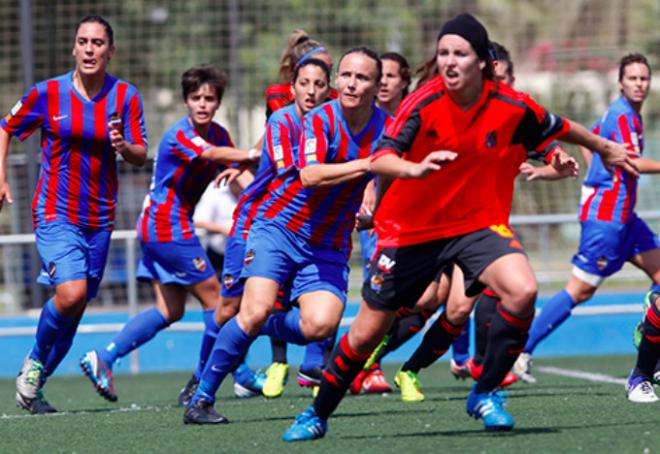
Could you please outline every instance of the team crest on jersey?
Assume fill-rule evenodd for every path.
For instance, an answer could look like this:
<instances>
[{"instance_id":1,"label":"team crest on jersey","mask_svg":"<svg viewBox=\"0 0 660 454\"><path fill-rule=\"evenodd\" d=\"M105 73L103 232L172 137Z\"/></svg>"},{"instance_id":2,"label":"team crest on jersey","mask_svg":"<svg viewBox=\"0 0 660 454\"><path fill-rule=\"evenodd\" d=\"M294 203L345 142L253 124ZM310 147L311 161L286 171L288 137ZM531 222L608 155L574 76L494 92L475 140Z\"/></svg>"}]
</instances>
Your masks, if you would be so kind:
<instances>
[{"instance_id":1,"label":"team crest on jersey","mask_svg":"<svg viewBox=\"0 0 660 454\"><path fill-rule=\"evenodd\" d=\"M12 108L9 113L9 116L14 116L20 110L23 105L22 100L19 100Z\"/></svg>"},{"instance_id":2,"label":"team crest on jersey","mask_svg":"<svg viewBox=\"0 0 660 454\"><path fill-rule=\"evenodd\" d=\"M280 169L284 167L283 154L283 147L280 145L276 145L273 150L274 158L277 168Z\"/></svg>"},{"instance_id":3,"label":"team crest on jersey","mask_svg":"<svg viewBox=\"0 0 660 454\"><path fill-rule=\"evenodd\" d=\"M314 156L316 152L317 146L317 139L315 138L310 138L305 141L304 153L306 157L309 156Z\"/></svg>"},{"instance_id":4,"label":"team crest on jersey","mask_svg":"<svg viewBox=\"0 0 660 454\"><path fill-rule=\"evenodd\" d=\"M233 275L229 274L225 274L223 277L223 284L226 289L228 289L232 287L235 281Z\"/></svg>"},{"instance_id":5,"label":"team crest on jersey","mask_svg":"<svg viewBox=\"0 0 660 454\"><path fill-rule=\"evenodd\" d=\"M631 132L631 140L633 148L636 153L640 153L641 151L640 144L640 140L636 132Z\"/></svg>"},{"instance_id":6,"label":"team crest on jersey","mask_svg":"<svg viewBox=\"0 0 660 454\"><path fill-rule=\"evenodd\" d=\"M492 148L497 144L497 140L496 131L491 131L486 134L486 139L485 143L488 148Z\"/></svg>"},{"instance_id":7,"label":"team crest on jersey","mask_svg":"<svg viewBox=\"0 0 660 454\"><path fill-rule=\"evenodd\" d=\"M247 251L244 257L244 265L246 266L253 262L254 258L255 260L256 255L255 251L251 249L252 250Z\"/></svg>"},{"instance_id":8,"label":"team crest on jersey","mask_svg":"<svg viewBox=\"0 0 660 454\"><path fill-rule=\"evenodd\" d=\"M383 273L377 272L375 272L372 276L370 280L370 286L372 290L378 293L382 288L383 283L384 281L384 277Z\"/></svg>"},{"instance_id":9,"label":"team crest on jersey","mask_svg":"<svg viewBox=\"0 0 660 454\"><path fill-rule=\"evenodd\" d=\"M597 259L596 266L597 268L602 271L603 270L607 267L608 264L608 260L604 257L600 257Z\"/></svg>"},{"instance_id":10,"label":"team crest on jersey","mask_svg":"<svg viewBox=\"0 0 660 454\"><path fill-rule=\"evenodd\" d=\"M198 136L195 136L191 141L195 146L200 147L204 147L208 145L208 144L202 137Z\"/></svg>"},{"instance_id":11,"label":"team crest on jersey","mask_svg":"<svg viewBox=\"0 0 660 454\"><path fill-rule=\"evenodd\" d=\"M206 261L203 257L199 257L192 260L195 267L198 271L202 272L206 270Z\"/></svg>"},{"instance_id":12,"label":"team crest on jersey","mask_svg":"<svg viewBox=\"0 0 660 454\"><path fill-rule=\"evenodd\" d=\"M56 266L54 262L50 262L48 266L48 274L50 278L54 278L56 273Z\"/></svg>"}]
</instances>

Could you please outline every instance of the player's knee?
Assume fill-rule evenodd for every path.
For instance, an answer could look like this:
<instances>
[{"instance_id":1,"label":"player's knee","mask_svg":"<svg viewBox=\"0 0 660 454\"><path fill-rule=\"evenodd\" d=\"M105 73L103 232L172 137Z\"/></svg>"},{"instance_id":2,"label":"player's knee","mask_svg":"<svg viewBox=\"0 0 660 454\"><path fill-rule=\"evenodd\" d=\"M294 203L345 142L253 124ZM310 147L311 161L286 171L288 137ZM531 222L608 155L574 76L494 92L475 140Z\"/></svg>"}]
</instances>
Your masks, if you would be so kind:
<instances>
[{"instance_id":1,"label":"player's knee","mask_svg":"<svg viewBox=\"0 0 660 454\"><path fill-rule=\"evenodd\" d=\"M71 312L76 312L80 307L85 305L86 299L86 285L63 285L58 287L56 294L55 301L57 308L65 315Z\"/></svg>"},{"instance_id":2,"label":"player's knee","mask_svg":"<svg viewBox=\"0 0 660 454\"><path fill-rule=\"evenodd\" d=\"M451 306L451 305L446 308L446 314L447 320L451 323L455 325L460 325L466 322L469 318L472 309L472 305L465 305Z\"/></svg>"},{"instance_id":3,"label":"player's knee","mask_svg":"<svg viewBox=\"0 0 660 454\"><path fill-rule=\"evenodd\" d=\"M328 320L324 320L319 317L312 317L307 319L303 318L301 320L301 331L307 340L314 341L325 339L332 335L336 328L336 323L329 323Z\"/></svg>"},{"instance_id":4,"label":"player's knee","mask_svg":"<svg viewBox=\"0 0 660 454\"><path fill-rule=\"evenodd\" d=\"M270 308L267 304L263 304L259 302L254 302L250 304L243 304L239 312L238 316L241 322L241 325L251 331L260 329L267 319L271 312Z\"/></svg>"}]
</instances>

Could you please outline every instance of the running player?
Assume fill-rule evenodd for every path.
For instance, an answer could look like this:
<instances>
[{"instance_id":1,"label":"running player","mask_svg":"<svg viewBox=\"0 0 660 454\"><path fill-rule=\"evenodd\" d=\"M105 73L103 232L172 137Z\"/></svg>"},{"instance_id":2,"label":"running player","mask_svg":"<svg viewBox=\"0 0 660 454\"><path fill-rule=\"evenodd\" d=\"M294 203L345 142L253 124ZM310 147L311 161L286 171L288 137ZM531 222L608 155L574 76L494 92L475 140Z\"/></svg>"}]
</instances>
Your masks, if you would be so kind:
<instances>
[{"instance_id":1,"label":"running player","mask_svg":"<svg viewBox=\"0 0 660 454\"><path fill-rule=\"evenodd\" d=\"M350 383L389 328L400 304L417 300L441 268L454 261L463 271L466 296L475 296L487 285L500 295L502 302L493 318L484 372L468 396L466 407L468 415L483 419L487 430L512 430L514 420L503 408L505 397L497 391L497 386L510 369L525 341L528 328L532 321L537 290L535 279L523 249L506 227L511 206L514 178L527 155L526 150L542 149L557 137L596 149L609 165L617 165L634 174L636 169L624 146L593 135L582 126L549 113L527 96L492 80L492 65L488 50L488 33L472 15L462 14L446 22L438 35L437 60L440 75L404 101L372 160L371 168L375 175L396 178L383 197L374 218L379 252L363 290L364 301L349 331L340 341L327 365L319 392L312 405L303 412L283 437L286 442L322 438L327 430L327 420L341 401ZM409 195L434 193L434 203ZM432 151L452 148L456 151Z\"/></svg>"},{"instance_id":2,"label":"running player","mask_svg":"<svg viewBox=\"0 0 660 454\"><path fill-rule=\"evenodd\" d=\"M227 130L214 122L213 118L221 103L226 83L225 77L213 66L192 67L182 74L181 83L183 98L188 114L167 131L160 143L149 191L146 197L142 213L137 223L137 231L143 254L137 273L138 279L152 282L156 296L156 306L133 317L104 349L88 351L80 361L81 367L101 396L111 401L117 400L111 372L115 361L152 339L160 331L181 318L184 314L186 298L189 292L199 300L204 310L204 319L212 318L219 303L220 285L214 270L195 232L192 218L195 207L205 189L219 171L229 163L242 163L259 158L246 151L235 149Z\"/></svg>"},{"instance_id":3,"label":"running player","mask_svg":"<svg viewBox=\"0 0 660 454\"><path fill-rule=\"evenodd\" d=\"M87 16L77 24L73 52L76 69L63 75L36 84L0 123L0 206L5 200L12 204L12 195L6 179L6 160L11 135L23 140L38 128L42 131L41 171L32 206L37 249L44 265L38 283L55 286L55 296L47 301L40 315L35 344L27 356L16 381L16 404L34 414L55 412L55 408L44 399L42 388L70 348L79 322L87 302L96 296L103 273L109 247L117 198L117 171L116 156L120 155L129 163L140 166L145 162L147 145L141 97L135 87L106 73L107 66L115 51L112 26L101 16Z\"/></svg>"},{"instance_id":4,"label":"running player","mask_svg":"<svg viewBox=\"0 0 660 454\"><path fill-rule=\"evenodd\" d=\"M388 115L374 104L382 69L378 55L368 48L356 48L348 51L340 61L337 76L339 98L316 108L305 117L299 150L294 168L276 179L269 199L262 204L251 228L244 258L243 276L247 279L239 313L222 327L197 391L184 415L184 422L198 424L220 423L227 422L225 417L216 413L213 407L216 391L235 360L243 353L258 334L267 334L299 345L326 338L337 329L344 308L348 282L348 259L351 248L351 234L364 189L370 178L368 171L369 159L383 131ZM292 281L291 299L298 299L300 310L270 315L276 299L278 288Z\"/></svg>"},{"instance_id":5,"label":"running player","mask_svg":"<svg viewBox=\"0 0 660 454\"><path fill-rule=\"evenodd\" d=\"M643 323L644 333L640 347L637 366L631 373L627 387L628 399L634 402L650 402L658 400L650 382L657 360L660 341L660 310L654 293L660 292L660 245L658 238L634 212L637 193L637 179L618 170L613 174L608 171L599 156L594 155L583 185L582 203L579 208L581 227L581 238L579 248L572 261L574 268L565 288L546 303L532 326L529 339L513 370L526 380L534 380L530 373L531 355L538 344L570 316L573 307L590 299L605 279L619 270L627 260L644 271L654 283L647 298L650 303ZM621 59L619 67L619 87L621 95L608 109L597 125L596 130L601 137L611 138L628 147L630 151L641 155L644 149L643 126L640 110L650 90L651 71L647 58L640 54L628 54ZM641 173L660 173L660 163L641 157L635 161Z\"/></svg>"}]
</instances>

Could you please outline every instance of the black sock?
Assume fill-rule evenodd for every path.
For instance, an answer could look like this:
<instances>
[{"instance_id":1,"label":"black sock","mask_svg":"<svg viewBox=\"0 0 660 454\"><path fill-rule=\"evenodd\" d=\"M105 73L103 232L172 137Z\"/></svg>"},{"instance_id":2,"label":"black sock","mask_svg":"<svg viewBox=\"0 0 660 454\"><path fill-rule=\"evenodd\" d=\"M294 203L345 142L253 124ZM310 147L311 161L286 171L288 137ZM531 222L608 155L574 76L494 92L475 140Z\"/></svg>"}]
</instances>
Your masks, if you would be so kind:
<instances>
[{"instance_id":1,"label":"black sock","mask_svg":"<svg viewBox=\"0 0 660 454\"><path fill-rule=\"evenodd\" d=\"M488 339L488 335L494 313L497 309L498 298L492 294L485 292L479 297L477 304L474 317L475 323L475 352L473 360L476 365L482 365L485 357Z\"/></svg>"},{"instance_id":2,"label":"black sock","mask_svg":"<svg viewBox=\"0 0 660 454\"><path fill-rule=\"evenodd\" d=\"M460 334L465 324L458 326L454 325L447 320L445 311L443 312L426 333L421 343L408 361L406 361L402 367L402 371L409 370L417 374L420 369L428 367L440 358L449 348L454 339Z\"/></svg>"},{"instance_id":3,"label":"black sock","mask_svg":"<svg viewBox=\"0 0 660 454\"><path fill-rule=\"evenodd\" d=\"M423 314L414 314L395 319L393 325L388 334L388 339L387 343L379 352L376 359L376 363L380 362L382 358L390 352L394 351L420 331L424 326L428 318Z\"/></svg>"},{"instance_id":4,"label":"black sock","mask_svg":"<svg viewBox=\"0 0 660 454\"><path fill-rule=\"evenodd\" d=\"M637 360L633 376L642 376L650 381L653 375L660 356L660 311L656 306L656 299L652 299L652 303L647 312L642 325L642 332L643 336L639 348Z\"/></svg>"},{"instance_id":5,"label":"black sock","mask_svg":"<svg viewBox=\"0 0 660 454\"><path fill-rule=\"evenodd\" d=\"M313 403L314 409L317 415L323 419L327 419L335 410L344 396L350 384L360 371L371 354L371 352L365 353L359 353L352 350L349 345L347 333L340 340L338 344L332 352L330 359L326 365L318 394Z\"/></svg>"},{"instance_id":6,"label":"black sock","mask_svg":"<svg viewBox=\"0 0 660 454\"><path fill-rule=\"evenodd\" d=\"M333 351L334 350L338 332L336 329L328 343L324 352L323 362L324 366L324 368L330 358Z\"/></svg>"},{"instance_id":7,"label":"black sock","mask_svg":"<svg viewBox=\"0 0 660 454\"><path fill-rule=\"evenodd\" d=\"M272 363L280 363L287 364L287 342L280 339L276 339L271 337L270 341L272 353ZM283 305L281 301L282 301L284 297L283 291L279 289L278 294L278 298L274 308L273 313L279 313L286 312L292 308L288 306Z\"/></svg>"},{"instance_id":8,"label":"black sock","mask_svg":"<svg viewBox=\"0 0 660 454\"><path fill-rule=\"evenodd\" d=\"M492 319L486 350L483 373L477 383L475 392L480 393L490 392L496 389L510 370L526 343L529 329L534 317L533 315L526 318L520 318L507 311L502 304L498 304L497 309Z\"/></svg>"}]
</instances>

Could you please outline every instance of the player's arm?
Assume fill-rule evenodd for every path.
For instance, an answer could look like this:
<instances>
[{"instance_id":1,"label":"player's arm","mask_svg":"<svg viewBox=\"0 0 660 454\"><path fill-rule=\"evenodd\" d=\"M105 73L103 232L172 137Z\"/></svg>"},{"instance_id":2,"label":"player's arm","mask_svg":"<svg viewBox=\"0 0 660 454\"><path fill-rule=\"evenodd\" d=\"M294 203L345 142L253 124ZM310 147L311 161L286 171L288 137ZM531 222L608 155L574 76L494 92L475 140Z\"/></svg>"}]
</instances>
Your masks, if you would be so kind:
<instances>
[{"instance_id":1,"label":"player's arm","mask_svg":"<svg viewBox=\"0 0 660 454\"><path fill-rule=\"evenodd\" d=\"M221 234L227 236L230 234L231 226L227 227L227 226L220 223L210 221L200 220L193 223L196 228L205 229L208 233L217 234Z\"/></svg>"},{"instance_id":2,"label":"player's arm","mask_svg":"<svg viewBox=\"0 0 660 454\"><path fill-rule=\"evenodd\" d=\"M591 151L587 148L582 146L578 146L579 150L587 168L591 165L591 163L593 156Z\"/></svg>"},{"instance_id":3,"label":"player's arm","mask_svg":"<svg viewBox=\"0 0 660 454\"><path fill-rule=\"evenodd\" d=\"M112 129L110 132L110 138L112 146L116 153L121 155L128 163L138 166L142 166L145 164L147 157L147 150L145 146L134 144L127 142L118 130Z\"/></svg>"},{"instance_id":4,"label":"player's arm","mask_svg":"<svg viewBox=\"0 0 660 454\"><path fill-rule=\"evenodd\" d=\"M422 161L417 163L406 160L394 153L376 155L371 163L371 170L375 175L391 178L400 178L404 179L411 178L424 178L430 173L441 169L441 165L452 161L457 157L457 153L449 151L435 151L428 154Z\"/></svg>"},{"instance_id":5,"label":"player's arm","mask_svg":"<svg viewBox=\"0 0 660 454\"><path fill-rule=\"evenodd\" d=\"M303 167L300 171L300 177L303 187L309 188L314 187L327 187L346 182L365 175L369 170L369 164L370 158L362 158L343 163L323 164L314 164Z\"/></svg>"},{"instance_id":6,"label":"player's arm","mask_svg":"<svg viewBox=\"0 0 660 454\"><path fill-rule=\"evenodd\" d=\"M0 211L5 200L12 205L13 199L9 185L7 181L6 165L8 152L9 152L9 145L11 137L3 128L0 128Z\"/></svg>"},{"instance_id":7,"label":"player's arm","mask_svg":"<svg viewBox=\"0 0 660 454\"><path fill-rule=\"evenodd\" d=\"M232 164L237 163L241 164L246 163L252 163L258 161L260 157L260 151L256 149L244 150L226 146L210 147L200 154L200 158L223 164Z\"/></svg>"},{"instance_id":8,"label":"player's arm","mask_svg":"<svg viewBox=\"0 0 660 454\"><path fill-rule=\"evenodd\" d=\"M637 158L635 162L640 173L645 174L655 174L660 173L660 162L646 158Z\"/></svg>"}]
</instances>

